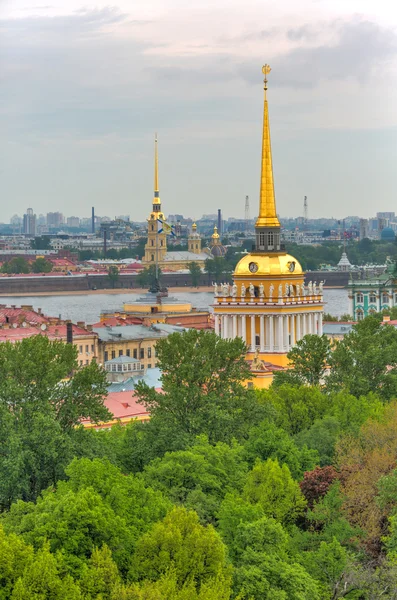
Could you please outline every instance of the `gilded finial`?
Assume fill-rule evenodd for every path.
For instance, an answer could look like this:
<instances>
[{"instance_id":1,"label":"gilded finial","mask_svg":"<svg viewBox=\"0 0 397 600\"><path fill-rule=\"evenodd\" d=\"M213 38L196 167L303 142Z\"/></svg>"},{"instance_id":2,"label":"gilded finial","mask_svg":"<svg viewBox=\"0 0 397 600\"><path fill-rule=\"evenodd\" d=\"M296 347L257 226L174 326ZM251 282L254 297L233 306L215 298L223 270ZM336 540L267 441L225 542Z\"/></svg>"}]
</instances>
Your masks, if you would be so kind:
<instances>
[{"instance_id":1,"label":"gilded finial","mask_svg":"<svg viewBox=\"0 0 397 600\"><path fill-rule=\"evenodd\" d=\"M262 72L264 75L264 87L265 93L267 90L267 83L268 81L267 76L271 71L271 67L266 63L262 68Z\"/></svg>"},{"instance_id":2,"label":"gilded finial","mask_svg":"<svg viewBox=\"0 0 397 600\"><path fill-rule=\"evenodd\" d=\"M256 227L280 227L276 211L275 194L274 189L270 132L267 95L267 76L271 71L270 67L267 63L261 68L264 75L264 108L263 123L262 146L261 185L260 183L260 200L259 215L256 223Z\"/></svg>"}]
</instances>

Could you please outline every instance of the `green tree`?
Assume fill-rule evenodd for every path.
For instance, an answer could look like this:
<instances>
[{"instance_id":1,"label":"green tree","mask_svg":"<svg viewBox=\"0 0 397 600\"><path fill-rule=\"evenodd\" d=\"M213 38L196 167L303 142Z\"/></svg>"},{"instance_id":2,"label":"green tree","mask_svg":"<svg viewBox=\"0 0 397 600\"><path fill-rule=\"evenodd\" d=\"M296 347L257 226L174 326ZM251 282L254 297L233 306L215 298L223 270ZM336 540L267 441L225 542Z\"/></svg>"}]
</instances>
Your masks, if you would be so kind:
<instances>
[{"instance_id":1,"label":"green tree","mask_svg":"<svg viewBox=\"0 0 397 600\"><path fill-rule=\"evenodd\" d=\"M156 344L159 366L163 373L162 380L163 386L161 394L143 382L136 384L136 393L139 400L149 408L153 421L163 429L168 429L167 435L174 435L177 439L186 436L193 441L195 436L205 433L210 442L227 441L245 435L248 428L263 412L256 400L255 393L242 385L250 374L249 366L245 360L245 345L241 338L230 340L223 340L211 332L190 330L180 334L176 332Z\"/></svg>"},{"instance_id":2,"label":"green tree","mask_svg":"<svg viewBox=\"0 0 397 600\"><path fill-rule=\"evenodd\" d=\"M11 593L17 580L23 575L25 568L33 560L33 548L25 543L22 538L14 534L6 535L1 524L0 527L0 600L6 600L11 597Z\"/></svg>"},{"instance_id":3,"label":"green tree","mask_svg":"<svg viewBox=\"0 0 397 600\"><path fill-rule=\"evenodd\" d=\"M94 549L90 558L83 567L80 579L80 588L85 600L104 599L110 598L112 593L120 585L121 580L117 566L112 558L112 553L105 543L100 549L96 548Z\"/></svg>"},{"instance_id":4,"label":"green tree","mask_svg":"<svg viewBox=\"0 0 397 600\"><path fill-rule=\"evenodd\" d=\"M166 453L164 457L155 460L145 467L143 476L148 485L155 489L162 491L174 503L196 510L202 522L215 522L217 513L221 502L226 493L236 490L241 490L248 470L247 464L243 459L243 448L235 442L231 447L226 444L219 442L215 445L210 445L203 435L197 441L193 447L183 451Z\"/></svg>"},{"instance_id":5,"label":"green tree","mask_svg":"<svg viewBox=\"0 0 397 600\"><path fill-rule=\"evenodd\" d=\"M194 287L198 287L198 286L200 282L201 274L202 274L201 269L198 263L194 261L187 264L190 273L192 285Z\"/></svg>"},{"instance_id":6,"label":"green tree","mask_svg":"<svg viewBox=\"0 0 397 600\"><path fill-rule=\"evenodd\" d=\"M119 278L119 271L116 265L110 265L108 269L108 277L112 285L112 288L115 288L115 284L116 284Z\"/></svg>"},{"instance_id":7,"label":"green tree","mask_svg":"<svg viewBox=\"0 0 397 600\"><path fill-rule=\"evenodd\" d=\"M7 508L16 498L35 499L42 490L64 476L64 468L73 456L75 428L82 418L90 418L94 421L108 419L110 414L102 402L107 392L105 373L94 363L79 370L77 364L77 350L74 345L56 341L52 342L43 336L35 336L16 343L7 342L0 345L0 440L5 450L0 455L0 505Z\"/></svg>"},{"instance_id":8,"label":"green tree","mask_svg":"<svg viewBox=\"0 0 397 600\"><path fill-rule=\"evenodd\" d=\"M277 460L268 459L266 462L257 461L253 469L248 475L244 490L244 497L253 504L258 503L263 509L265 515L273 518L282 523L291 523L301 516L306 505L306 501L301 492L298 483L293 480L286 464L280 466Z\"/></svg>"},{"instance_id":9,"label":"green tree","mask_svg":"<svg viewBox=\"0 0 397 600\"><path fill-rule=\"evenodd\" d=\"M286 430L289 434L294 435L305 429L309 428L313 424L315 420L322 417L326 413L330 403L330 398L321 392L319 388L304 386L298 387L284 384L279 387L272 387L268 390L258 391L257 393L260 402L275 409L276 413L275 420L276 424Z\"/></svg>"},{"instance_id":10,"label":"green tree","mask_svg":"<svg viewBox=\"0 0 397 600\"><path fill-rule=\"evenodd\" d=\"M56 558L50 553L48 544L45 544L27 565L21 578L17 581L11 596L11 600L38 600L49 598L56 600L81 600L82 597L78 586L69 575L62 577L59 572Z\"/></svg>"},{"instance_id":11,"label":"green tree","mask_svg":"<svg viewBox=\"0 0 397 600\"><path fill-rule=\"evenodd\" d=\"M158 278L156 275L156 265L151 265L144 269L137 275L136 280L138 285L143 288L147 287L149 288L156 284L156 283L161 277L161 270L159 266L157 269Z\"/></svg>"},{"instance_id":12,"label":"green tree","mask_svg":"<svg viewBox=\"0 0 397 600\"><path fill-rule=\"evenodd\" d=\"M37 273L47 273L52 271L53 267L51 262L46 260L46 259L39 257L31 264L31 268L32 272Z\"/></svg>"},{"instance_id":13,"label":"green tree","mask_svg":"<svg viewBox=\"0 0 397 600\"><path fill-rule=\"evenodd\" d=\"M313 469L319 463L319 458L316 450L309 450L303 443L298 447L286 431L267 420L265 420L257 426L252 427L249 432L249 436L244 446L244 455L248 462L252 468L257 458L265 462L268 458L277 459L280 464L286 464L290 470L293 477L298 480L302 478L305 471Z\"/></svg>"},{"instance_id":14,"label":"green tree","mask_svg":"<svg viewBox=\"0 0 397 600\"><path fill-rule=\"evenodd\" d=\"M281 385L284 383L294 382L298 385L307 385L318 386L323 382L329 359L330 353L330 343L328 339L325 335L320 336L314 335L307 335L295 344L295 345L287 354L288 360L290 365L288 371L284 371L276 372L274 378L274 385Z\"/></svg>"},{"instance_id":15,"label":"green tree","mask_svg":"<svg viewBox=\"0 0 397 600\"><path fill-rule=\"evenodd\" d=\"M30 266L28 261L23 257L15 257L8 261L3 264L1 268L1 273L14 274L26 274L30 272Z\"/></svg>"},{"instance_id":16,"label":"green tree","mask_svg":"<svg viewBox=\"0 0 397 600\"><path fill-rule=\"evenodd\" d=\"M205 527L199 524L197 513L181 508L175 508L160 522L153 525L152 529L142 536L137 543L129 575L132 580L137 581L143 580L157 581L171 570L175 573L177 586L180 590L186 584L194 585L197 591L209 584L217 583L219 587L220 597L230 588L230 576L231 572L226 559L226 548L218 535L211 525Z\"/></svg>"},{"instance_id":17,"label":"green tree","mask_svg":"<svg viewBox=\"0 0 397 600\"><path fill-rule=\"evenodd\" d=\"M41 548L47 539L52 553L61 552L65 562L64 569L75 575L81 575L85 563L92 556L95 549L106 544L112 553L115 562L121 573L125 575L130 563L131 554L139 537L156 521L164 517L171 505L160 493L147 488L142 480L134 476L125 476L107 461L80 459L74 459L66 469L67 481L59 481L56 488L52 487L43 492L36 503L18 501L12 505L10 511L4 515L3 522L6 531L22 535L23 539L37 548ZM101 557L108 565L105 551Z\"/></svg>"},{"instance_id":18,"label":"green tree","mask_svg":"<svg viewBox=\"0 0 397 600\"><path fill-rule=\"evenodd\" d=\"M337 343L335 348L330 357L330 374L327 380L327 387L332 390L344 390L357 397L365 396L371 392L378 394L382 399L389 399L395 397L397 393L397 330L393 327L382 324L379 317L375 316L367 318L353 326L353 330Z\"/></svg>"}]
</instances>

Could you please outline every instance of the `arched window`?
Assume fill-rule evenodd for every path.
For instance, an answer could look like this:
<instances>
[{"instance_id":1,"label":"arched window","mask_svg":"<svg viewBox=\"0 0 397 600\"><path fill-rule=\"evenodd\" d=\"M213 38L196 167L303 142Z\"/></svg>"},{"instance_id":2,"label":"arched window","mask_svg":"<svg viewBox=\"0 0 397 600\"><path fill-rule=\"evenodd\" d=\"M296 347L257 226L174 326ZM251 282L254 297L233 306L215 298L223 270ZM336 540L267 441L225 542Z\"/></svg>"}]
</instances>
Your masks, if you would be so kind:
<instances>
[{"instance_id":1,"label":"arched window","mask_svg":"<svg viewBox=\"0 0 397 600\"><path fill-rule=\"evenodd\" d=\"M358 293L356 297L357 303L363 303L363 295L360 291L360 293Z\"/></svg>"},{"instance_id":2,"label":"arched window","mask_svg":"<svg viewBox=\"0 0 397 600\"><path fill-rule=\"evenodd\" d=\"M369 297L369 302L372 303L376 303L377 301L376 295L373 293L371 293Z\"/></svg>"},{"instance_id":3,"label":"arched window","mask_svg":"<svg viewBox=\"0 0 397 600\"><path fill-rule=\"evenodd\" d=\"M376 314L376 310L372 308L368 311L370 315L372 315Z\"/></svg>"},{"instance_id":4,"label":"arched window","mask_svg":"<svg viewBox=\"0 0 397 600\"><path fill-rule=\"evenodd\" d=\"M259 237L259 243L262 248L265 244L265 236L264 232L260 232Z\"/></svg>"},{"instance_id":5,"label":"arched window","mask_svg":"<svg viewBox=\"0 0 397 600\"><path fill-rule=\"evenodd\" d=\"M163 246L163 240L161 240L160 243L161 246Z\"/></svg>"},{"instance_id":6,"label":"arched window","mask_svg":"<svg viewBox=\"0 0 397 600\"><path fill-rule=\"evenodd\" d=\"M154 246L154 241L155 240L151 239L151 246Z\"/></svg>"},{"instance_id":7,"label":"arched window","mask_svg":"<svg viewBox=\"0 0 397 600\"><path fill-rule=\"evenodd\" d=\"M385 294L382 294L382 303L384 304L388 304L389 302L389 295L387 293L383 293Z\"/></svg>"},{"instance_id":8,"label":"arched window","mask_svg":"<svg viewBox=\"0 0 397 600\"><path fill-rule=\"evenodd\" d=\"M269 248L274 246L274 232L268 232L268 244Z\"/></svg>"},{"instance_id":9,"label":"arched window","mask_svg":"<svg viewBox=\"0 0 397 600\"><path fill-rule=\"evenodd\" d=\"M154 231L154 225L151 225L151 230Z\"/></svg>"},{"instance_id":10,"label":"arched window","mask_svg":"<svg viewBox=\"0 0 397 600\"><path fill-rule=\"evenodd\" d=\"M151 257L151 261L154 261L155 259L154 254L152 254Z\"/></svg>"},{"instance_id":11,"label":"arched window","mask_svg":"<svg viewBox=\"0 0 397 600\"><path fill-rule=\"evenodd\" d=\"M361 321L363 318L363 311L361 310L357 310L356 313L357 321Z\"/></svg>"}]
</instances>

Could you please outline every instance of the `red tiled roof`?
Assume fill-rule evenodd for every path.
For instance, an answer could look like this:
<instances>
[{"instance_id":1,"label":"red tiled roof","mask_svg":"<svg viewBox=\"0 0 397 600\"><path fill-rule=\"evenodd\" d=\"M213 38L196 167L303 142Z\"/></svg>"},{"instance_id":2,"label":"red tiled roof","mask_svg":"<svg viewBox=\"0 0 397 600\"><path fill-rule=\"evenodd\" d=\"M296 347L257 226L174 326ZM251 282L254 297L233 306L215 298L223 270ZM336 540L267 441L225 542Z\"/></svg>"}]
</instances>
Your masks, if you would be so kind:
<instances>
[{"instance_id":1,"label":"red tiled roof","mask_svg":"<svg viewBox=\"0 0 397 600\"><path fill-rule=\"evenodd\" d=\"M149 413L145 406L139 403L135 398L135 391L126 391L122 392L110 392L104 402L105 405L114 417L107 423L103 423L98 427L105 427L113 421L118 419L123 422L127 422L134 419L145 420L149 418ZM91 424L89 419L85 419L80 422L88 428Z\"/></svg>"},{"instance_id":2,"label":"red tiled roof","mask_svg":"<svg viewBox=\"0 0 397 600\"><path fill-rule=\"evenodd\" d=\"M0 342L10 341L13 342L28 338L37 335L44 335L51 339L55 339L66 340L66 332L67 328L66 324L55 325L48 325L44 331L39 327L20 327L0 328ZM72 329L74 338L85 337L89 335L96 336L96 334L78 326L73 324Z\"/></svg>"},{"instance_id":3,"label":"red tiled roof","mask_svg":"<svg viewBox=\"0 0 397 600\"><path fill-rule=\"evenodd\" d=\"M0 324L7 323L7 322L11 324L15 323L20 324L24 322L30 325L33 324L40 324L48 322L48 317L42 315L35 311L29 309L6 307L4 308L0 308Z\"/></svg>"}]
</instances>

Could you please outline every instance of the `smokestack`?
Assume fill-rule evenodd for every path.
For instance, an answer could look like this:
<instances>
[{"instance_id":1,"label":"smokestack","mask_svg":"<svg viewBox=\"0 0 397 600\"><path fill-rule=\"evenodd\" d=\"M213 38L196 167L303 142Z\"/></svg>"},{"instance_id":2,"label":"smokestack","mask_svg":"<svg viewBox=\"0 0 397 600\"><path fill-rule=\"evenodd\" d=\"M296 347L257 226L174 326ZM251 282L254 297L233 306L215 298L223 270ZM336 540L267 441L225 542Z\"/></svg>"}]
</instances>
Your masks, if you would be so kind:
<instances>
[{"instance_id":1,"label":"smokestack","mask_svg":"<svg viewBox=\"0 0 397 600\"><path fill-rule=\"evenodd\" d=\"M95 211L93 206L92 209L92 233L95 234Z\"/></svg>"},{"instance_id":2,"label":"smokestack","mask_svg":"<svg viewBox=\"0 0 397 600\"><path fill-rule=\"evenodd\" d=\"M220 236L223 232L222 231L222 218L221 209L218 209L218 223L217 228L218 226L218 232Z\"/></svg>"},{"instance_id":3,"label":"smokestack","mask_svg":"<svg viewBox=\"0 0 397 600\"><path fill-rule=\"evenodd\" d=\"M68 321L66 324L66 340L68 344L72 344L73 342L73 329L72 322Z\"/></svg>"},{"instance_id":4,"label":"smokestack","mask_svg":"<svg viewBox=\"0 0 397 600\"><path fill-rule=\"evenodd\" d=\"M103 250L104 258L106 258L107 250L107 232L106 228L104 228L103 235Z\"/></svg>"}]
</instances>

